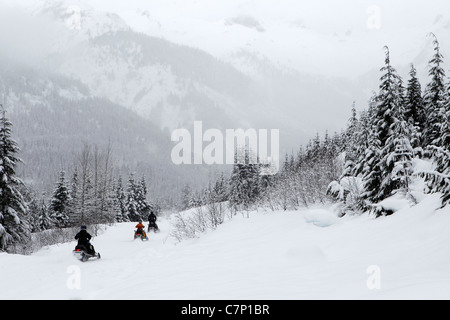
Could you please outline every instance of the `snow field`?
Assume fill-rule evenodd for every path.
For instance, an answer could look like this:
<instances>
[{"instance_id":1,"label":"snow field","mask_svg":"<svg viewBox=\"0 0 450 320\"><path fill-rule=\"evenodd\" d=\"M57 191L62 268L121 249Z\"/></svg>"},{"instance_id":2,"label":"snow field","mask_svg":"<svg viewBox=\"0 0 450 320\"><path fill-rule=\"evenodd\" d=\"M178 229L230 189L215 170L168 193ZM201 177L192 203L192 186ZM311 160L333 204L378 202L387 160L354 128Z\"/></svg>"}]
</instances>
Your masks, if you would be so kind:
<instances>
[{"instance_id":1,"label":"snow field","mask_svg":"<svg viewBox=\"0 0 450 320\"><path fill-rule=\"evenodd\" d=\"M101 260L91 260L85 263L77 261L71 254L76 242L48 247L30 256L0 254L0 273L10 275L3 279L0 288L0 299L113 299L204 300L321 299L450 299L450 208L434 211L439 205L439 195L429 195L415 207L402 209L394 215L377 219L367 216L337 218L330 208L318 208L289 212L251 212L249 218L239 214L213 231L207 232L199 238L178 242L168 235L172 226L169 220L161 218L158 222L162 231L158 234L150 233L148 243L133 239L134 223L117 224L93 239L92 243L102 256ZM380 284L374 289L372 283ZM79 279L79 287L74 286Z\"/></svg>"}]
</instances>

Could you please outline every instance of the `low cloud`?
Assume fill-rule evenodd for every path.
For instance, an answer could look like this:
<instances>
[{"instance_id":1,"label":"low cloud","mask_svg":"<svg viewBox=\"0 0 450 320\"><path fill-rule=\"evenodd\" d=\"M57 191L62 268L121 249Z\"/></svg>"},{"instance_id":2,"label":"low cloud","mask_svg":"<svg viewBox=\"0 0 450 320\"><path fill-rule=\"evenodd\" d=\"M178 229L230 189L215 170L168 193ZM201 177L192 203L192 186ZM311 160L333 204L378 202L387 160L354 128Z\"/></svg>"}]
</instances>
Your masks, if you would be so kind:
<instances>
[{"instance_id":1,"label":"low cloud","mask_svg":"<svg viewBox=\"0 0 450 320\"><path fill-rule=\"evenodd\" d=\"M34 16L27 11L16 7L11 7L0 3L0 64L6 65L33 66L39 65L46 56L53 50L58 47L58 39L62 39L58 35L62 33L60 25L44 17L40 17Z\"/></svg>"}]
</instances>

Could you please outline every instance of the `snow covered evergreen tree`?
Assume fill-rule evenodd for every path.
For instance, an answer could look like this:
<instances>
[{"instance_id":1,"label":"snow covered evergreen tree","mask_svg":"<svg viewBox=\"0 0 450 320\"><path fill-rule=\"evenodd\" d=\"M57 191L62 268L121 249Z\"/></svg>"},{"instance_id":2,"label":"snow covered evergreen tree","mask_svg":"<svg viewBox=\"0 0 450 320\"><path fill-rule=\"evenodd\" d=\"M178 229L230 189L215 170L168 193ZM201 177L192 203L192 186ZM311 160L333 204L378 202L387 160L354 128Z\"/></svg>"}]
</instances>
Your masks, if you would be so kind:
<instances>
[{"instance_id":1,"label":"snow covered evergreen tree","mask_svg":"<svg viewBox=\"0 0 450 320\"><path fill-rule=\"evenodd\" d=\"M70 186L69 195L70 195L69 200L69 204L67 209L67 214L69 218L69 225L74 226L78 224L80 220L81 210L81 205L79 189L80 188L79 181L78 173L78 169L79 168L75 167L72 177Z\"/></svg>"},{"instance_id":2,"label":"snow covered evergreen tree","mask_svg":"<svg viewBox=\"0 0 450 320\"><path fill-rule=\"evenodd\" d=\"M426 88L424 96L424 105L427 117L423 135L424 139L423 145L426 146L431 145L440 146L440 129L442 122L445 118L444 112L445 108L445 100L446 96L445 91L445 72L442 67L443 61L443 56L440 52L439 42L434 34L431 34L434 39L433 42L435 54L429 62L430 68L429 72L430 80Z\"/></svg>"},{"instance_id":3,"label":"snow covered evergreen tree","mask_svg":"<svg viewBox=\"0 0 450 320\"><path fill-rule=\"evenodd\" d=\"M137 205L137 212L138 210L140 216L145 220L149 214L152 208L147 199L148 191L145 176L142 176L141 180L138 182L135 188L135 192L136 192L135 198Z\"/></svg>"},{"instance_id":4,"label":"snow covered evergreen tree","mask_svg":"<svg viewBox=\"0 0 450 320\"><path fill-rule=\"evenodd\" d=\"M190 185L186 183L182 190L181 197L181 210L186 210L190 208L191 208L192 193L192 189Z\"/></svg>"},{"instance_id":5,"label":"snow covered evergreen tree","mask_svg":"<svg viewBox=\"0 0 450 320\"><path fill-rule=\"evenodd\" d=\"M128 222L129 220L127 213L126 204L126 196L124 191L123 186L122 178L120 176L117 182L115 190L116 194L114 201L114 205L116 213L116 221L121 222Z\"/></svg>"},{"instance_id":6,"label":"snow covered evergreen tree","mask_svg":"<svg viewBox=\"0 0 450 320\"><path fill-rule=\"evenodd\" d=\"M368 138L373 134L372 121L374 115L377 102L377 96L378 95L374 94L369 101L369 105L368 110L364 110L361 114L358 126L354 135L354 143L356 147L355 154L355 163L353 168L350 174L352 176L363 176L363 172L365 169L365 164L366 152L369 147L369 141L372 141Z\"/></svg>"},{"instance_id":7,"label":"snow covered evergreen tree","mask_svg":"<svg viewBox=\"0 0 450 320\"><path fill-rule=\"evenodd\" d=\"M400 77L390 63L390 57L389 48L385 46L386 53L385 60L385 65L379 70L384 73L380 79L381 82L379 90L380 89L377 100L378 104L374 116L375 116L374 123L377 137L380 142L381 148L385 145L387 140L391 134L391 127L395 120L394 116L396 111L403 102L402 81Z\"/></svg>"},{"instance_id":8,"label":"snow covered evergreen tree","mask_svg":"<svg viewBox=\"0 0 450 320\"><path fill-rule=\"evenodd\" d=\"M50 218L49 214L49 210L47 204L46 204L44 199L42 199L39 207L38 224L40 230L46 230L51 229L54 225L54 221Z\"/></svg>"},{"instance_id":9,"label":"snow covered evergreen tree","mask_svg":"<svg viewBox=\"0 0 450 320\"><path fill-rule=\"evenodd\" d=\"M351 176L357 160L357 151L358 147L356 139L359 137L357 136L359 125L359 121L357 117L357 113L355 105L355 101L352 106L352 113L348 123L347 129L345 133L345 156L344 171L341 176Z\"/></svg>"},{"instance_id":10,"label":"snow covered evergreen tree","mask_svg":"<svg viewBox=\"0 0 450 320\"><path fill-rule=\"evenodd\" d=\"M238 152L235 157L236 160L233 169L230 181L229 192L229 198L231 206L235 208L242 208L246 210L251 206L258 197L260 190L260 169L259 164L254 164L249 162L251 150L245 150L244 155L244 159L238 159L239 154L243 154Z\"/></svg>"},{"instance_id":11,"label":"snow covered evergreen tree","mask_svg":"<svg viewBox=\"0 0 450 320\"><path fill-rule=\"evenodd\" d=\"M382 189L387 190L389 193L385 195L386 197L394 191L398 191L402 193L411 200L413 200L412 195L411 197L409 186L413 172L412 167L412 161L414 154L410 141L412 126L409 122L405 120L405 114L403 106L401 104L395 113L395 122L391 125L392 133L388 139L385 146L384 151L385 156L384 161L388 174L387 178L383 180Z\"/></svg>"},{"instance_id":12,"label":"snow covered evergreen tree","mask_svg":"<svg viewBox=\"0 0 450 320\"><path fill-rule=\"evenodd\" d=\"M389 48L385 47L386 53L385 64L380 71L384 73L381 78L380 90L376 100L377 104L373 113L372 126L371 124L372 131L369 137L369 143L364 160L363 179L365 190L365 196L370 202L375 203L380 201L391 195L396 188L394 181L391 176L394 165L391 161L391 152L395 150L394 139L394 128L397 128L398 122L404 120L404 112L403 105L405 102L402 80L390 63Z\"/></svg>"},{"instance_id":13,"label":"snow covered evergreen tree","mask_svg":"<svg viewBox=\"0 0 450 320\"><path fill-rule=\"evenodd\" d=\"M370 131L368 136L367 147L363 155L360 163L358 169L361 173L362 178L364 187L363 197L373 202L381 200L379 193L379 188L382 182L383 178L380 162L382 158L381 153L381 144L376 133L376 131L373 127Z\"/></svg>"},{"instance_id":14,"label":"snow covered evergreen tree","mask_svg":"<svg viewBox=\"0 0 450 320\"><path fill-rule=\"evenodd\" d=\"M5 107L0 104L0 251L7 251L14 250L13 245L19 243L24 243L29 241L31 227L26 218L27 210L27 206L20 189L23 184L22 180L16 176L16 167L22 160L17 156L20 151L17 143L12 138L12 123L7 119Z\"/></svg>"},{"instance_id":15,"label":"snow covered evergreen tree","mask_svg":"<svg viewBox=\"0 0 450 320\"><path fill-rule=\"evenodd\" d=\"M127 187L126 194L126 201L125 203L127 211L127 216L130 221L136 222L140 220L140 219L144 220L146 219L146 215L150 209L150 205L147 203L146 196L145 191L146 193L145 179L138 182L135 181L134 174L130 174Z\"/></svg>"},{"instance_id":16,"label":"snow covered evergreen tree","mask_svg":"<svg viewBox=\"0 0 450 320\"><path fill-rule=\"evenodd\" d=\"M433 193L438 192L442 193L442 206L450 205L450 99L448 95L445 105L444 118L440 127L440 137L438 138L437 145L433 145L429 146L435 166L434 170L430 172L423 172L419 174L425 178L427 187L426 191L429 193ZM449 85L449 91L450 89L450 83Z\"/></svg>"},{"instance_id":17,"label":"snow covered evergreen tree","mask_svg":"<svg viewBox=\"0 0 450 320\"><path fill-rule=\"evenodd\" d=\"M405 115L404 115L406 120L413 125L418 126L422 129L422 128L425 123L426 115L425 116L424 104L422 94L422 90L421 85L417 77L417 73L416 69L412 63L411 68L409 73L410 77L407 87L406 92Z\"/></svg>"},{"instance_id":18,"label":"snow covered evergreen tree","mask_svg":"<svg viewBox=\"0 0 450 320\"><path fill-rule=\"evenodd\" d=\"M222 173L219 179L215 182L213 187L212 190L212 200L215 202L223 202L227 200L228 199L227 188L227 183L224 174Z\"/></svg>"},{"instance_id":19,"label":"snow covered evergreen tree","mask_svg":"<svg viewBox=\"0 0 450 320\"><path fill-rule=\"evenodd\" d=\"M62 228L69 226L69 212L68 208L70 201L70 196L68 188L66 184L65 177L65 171L60 171L59 178L54 191L50 204L49 208L51 213L50 214L51 219L55 222L57 227Z\"/></svg>"},{"instance_id":20,"label":"snow covered evergreen tree","mask_svg":"<svg viewBox=\"0 0 450 320\"><path fill-rule=\"evenodd\" d=\"M416 74L416 70L413 64L411 64L410 77L408 82L405 100L405 112L404 116L407 121L411 124L411 145L414 150L415 155L421 156L423 152L422 143L422 134L425 126L426 120L426 116L425 112L421 86Z\"/></svg>"},{"instance_id":21,"label":"snow covered evergreen tree","mask_svg":"<svg viewBox=\"0 0 450 320\"><path fill-rule=\"evenodd\" d=\"M141 218L138 213L136 200L135 197L136 191L135 193L136 187L133 173L132 175L131 173L129 176L126 192L126 203L125 201L127 212L127 216L130 221L134 221L135 222L140 220Z\"/></svg>"}]
</instances>

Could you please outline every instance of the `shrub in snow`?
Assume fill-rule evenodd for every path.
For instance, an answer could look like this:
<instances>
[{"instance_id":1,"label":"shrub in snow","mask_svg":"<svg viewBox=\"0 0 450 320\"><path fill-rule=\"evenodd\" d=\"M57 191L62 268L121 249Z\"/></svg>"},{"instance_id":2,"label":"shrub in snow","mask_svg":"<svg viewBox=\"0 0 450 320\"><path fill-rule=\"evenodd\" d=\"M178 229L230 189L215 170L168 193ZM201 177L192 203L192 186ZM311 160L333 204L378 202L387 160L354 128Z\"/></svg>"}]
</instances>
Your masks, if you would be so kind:
<instances>
[{"instance_id":1,"label":"shrub in snow","mask_svg":"<svg viewBox=\"0 0 450 320\"><path fill-rule=\"evenodd\" d=\"M341 178L339 182L335 181L330 183L327 189L327 194L331 196L336 200L342 204L339 208L340 212L339 211L340 216L350 213L359 213L367 208L366 204L362 197L364 190L363 182L361 178L357 177L346 176L346 177Z\"/></svg>"},{"instance_id":2,"label":"shrub in snow","mask_svg":"<svg viewBox=\"0 0 450 320\"><path fill-rule=\"evenodd\" d=\"M195 238L200 234L208 230L214 230L225 221L225 217L227 216L231 219L232 215L228 202L210 202L208 204L174 215L174 229L171 234L174 237L179 241L184 239Z\"/></svg>"}]
</instances>

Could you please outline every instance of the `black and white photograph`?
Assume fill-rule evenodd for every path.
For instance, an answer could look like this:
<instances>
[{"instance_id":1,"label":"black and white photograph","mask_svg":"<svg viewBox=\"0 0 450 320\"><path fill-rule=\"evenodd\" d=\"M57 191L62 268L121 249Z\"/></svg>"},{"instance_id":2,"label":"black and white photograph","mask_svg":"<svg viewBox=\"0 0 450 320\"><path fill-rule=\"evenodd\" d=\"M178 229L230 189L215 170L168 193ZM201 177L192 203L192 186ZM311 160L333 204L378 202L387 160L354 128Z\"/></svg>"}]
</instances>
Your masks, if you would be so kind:
<instances>
[{"instance_id":1,"label":"black and white photograph","mask_svg":"<svg viewBox=\"0 0 450 320\"><path fill-rule=\"evenodd\" d=\"M242 316L277 316L276 301L327 300L450 300L450 2L446 0L126 0L0 0L0 300L104 300L177 301L166 315L183 318L238 318Z\"/></svg>"}]
</instances>

